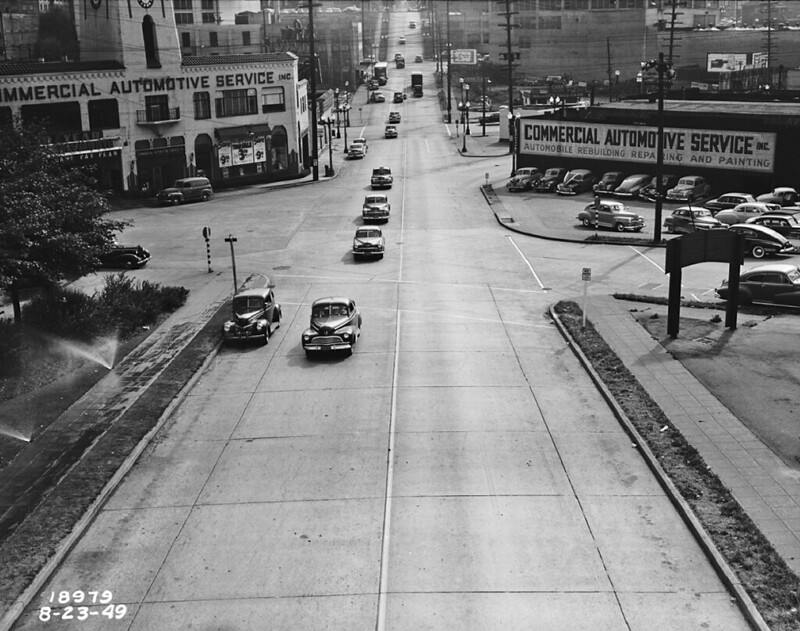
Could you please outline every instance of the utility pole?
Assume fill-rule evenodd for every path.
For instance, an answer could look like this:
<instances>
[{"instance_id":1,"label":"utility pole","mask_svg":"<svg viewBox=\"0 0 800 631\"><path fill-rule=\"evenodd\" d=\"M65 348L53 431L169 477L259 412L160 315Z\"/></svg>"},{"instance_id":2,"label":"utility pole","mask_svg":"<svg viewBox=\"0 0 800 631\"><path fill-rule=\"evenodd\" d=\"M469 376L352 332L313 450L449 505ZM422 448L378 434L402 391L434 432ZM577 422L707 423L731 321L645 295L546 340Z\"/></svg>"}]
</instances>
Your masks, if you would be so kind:
<instances>
[{"instance_id":1,"label":"utility pole","mask_svg":"<svg viewBox=\"0 0 800 631\"><path fill-rule=\"evenodd\" d=\"M613 101L612 94L612 78L611 61L610 38L607 38L607 73L609 89L609 102Z\"/></svg>"},{"instance_id":2,"label":"utility pole","mask_svg":"<svg viewBox=\"0 0 800 631\"><path fill-rule=\"evenodd\" d=\"M499 26L505 26L506 32L506 44L507 64L508 86L509 113L513 115L514 111L513 86L513 53L511 45L511 31L514 26L511 22L511 16L517 13L511 11L511 2L514 0L505 0L505 13L500 13L505 16L505 25Z\"/></svg>"},{"instance_id":3,"label":"utility pole","mask_svg":"<svg viewBox=\"0 0 800 631\"><path fill-rule=\"evenodd\" d=\"M312 177L313 181L319 181L318 154L318 140L317 135L318 131L317 120L316 75L316 59L314 41L314 31L313 20L314 4L313 0L308 0L309 20L309 37L310 43L309 47L310 57L310 83L311 97L310 101L312 140Z\"/></svg>"},{"instance_id":4,"label":"utility pole","mask_svg":"<svg viewBox=\"0 0 800 631\"><path fill-rule=\"evenodd\" d=\"M451 89L451 47L450 36L449 5L449 0L446 0L446 41L445 45L447 52L447 121L449 125L452 122L451 117L452 102Z\"/></svg>"}]
</instances>

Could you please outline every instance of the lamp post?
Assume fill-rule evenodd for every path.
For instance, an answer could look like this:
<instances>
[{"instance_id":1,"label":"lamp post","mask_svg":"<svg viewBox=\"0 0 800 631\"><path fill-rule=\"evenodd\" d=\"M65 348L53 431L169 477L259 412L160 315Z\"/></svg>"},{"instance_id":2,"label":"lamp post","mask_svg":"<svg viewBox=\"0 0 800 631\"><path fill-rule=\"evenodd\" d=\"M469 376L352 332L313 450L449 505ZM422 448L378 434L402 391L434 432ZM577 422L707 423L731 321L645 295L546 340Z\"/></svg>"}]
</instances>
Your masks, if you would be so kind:
<instances>
[{"instance_id":1,"label":"lamp post","mask_svg":"<svg viewBox=\"0 0 800 631\"><path fill-rule=\"evenodd\" d=\"M464 110L466 123L467 127L462 136L462 153L466 153L467 150L466 145L466 137L469 133L468 121L470 105L469 101L464 102ZM469 89L467 85L467 95Z\"/></svg>"},{"instance_id":2,"label":"lamp post","mask_svg":"<svg viewBox=\"0 0 800 631\"><path fill-rule=\"evenodd\" d=\"M465 135L470 135L469 116L469 110L470 106L469 99L469 94L470 88L469 84L465 84Z\"/></svg>"},{"instance_id":3,"label":"lamp post","mask_svg":"<svg viewBox=\"0 0 800 631\"><path fill-rule=\"evenodd\" d=\"M350 108L349 102L350 100L349 85L349 81L345 81L345 126L348 127L350 126L349 112Z\"/></svg>"},{"instance_id":4,"label":"lamp post","mask_svg":"<svg viewBox=\"0 0 800 631\"><path fill-rule=\"evenodd\" d=\"M336 129L337 133L336 135L337 139L341 138L340 123L339 98L339 90L337 87L334 91L335 101L336 123Z\"/></svg>"},{"instance_id":5,"label":"lamp post","mask_svg":"<svg viewBox=\"0 0 800 631\"><path fill-rule=\"evenodd\" d=\"M551 95L548 99L548 103L553 109L553 114L558 114L558 118L563 118L563 102L560 96L555 95Z\"/></svg>"},{"instance_id":6,"label":"lamp post","mask_svg":"<svg viewBox=\"0 0 800 631\"><path fill-rule=\"evenodd\" d=\"M458 106L460 114L459 113L459 118L463 126L464 121L463 116L464 89L464 78L460 76L459 80L460 86L460 98Z\"/></svg>"},{"instance_id":7,"label":"lamp post","mask_svg":"<svg viewBox=\"0 0 800 631\"><path fill-rule=\"evenodd\" d=\"M643 72L648 70L655 69L658 75L658 108L657 119L658 131L657 135L656 185L655 213L654 226L654 243L659 243L661 239L661 223L663 204L663 157L664 117L664 78L666 74L670 80L676 76L671 61L665 61L663 53L659 53L658 59L641 62L641 68Z\"/></svg>"},{"instance_id":8,"label":"lamp post","mask_svg":"<svg viewBox=\"0 0 800 631\"><path fill-rule=\"evenodd\" d=\"M327 119L321 119L319 122L322 126L327 127L327 137L329 153L329 163L326 175L330 177L334 176L334 170L332 164L332 137L333 139L332 129L334 122L332 118L328 115Z\"/></svg>"},{"instance_id":9,"label":"lamp post","mask_svg":"<svg viewBox=\"0 0 800 631\"><path fill-rule=\"evenodd\" d=\"M482 98L483 102L482 109L482 136L486 135L485 131L486 117L486 102L487 98L486 91L486 86L487 82L486 75L486 65L489 59L489 55L487 54L480 57L482 72Z\"/></svg>"},{"instance_id":10,"label":"lamp post","mask_svg":"<svg viewBox=\"0 0 800 631\"><path fill-rule=\"evenodd\" d=\"M508 120L510 136L510 144L512 156L512 163L511 178L515 175L517 164L518 143L520 114L508 112Z\"/></svg>"}]
</instances>

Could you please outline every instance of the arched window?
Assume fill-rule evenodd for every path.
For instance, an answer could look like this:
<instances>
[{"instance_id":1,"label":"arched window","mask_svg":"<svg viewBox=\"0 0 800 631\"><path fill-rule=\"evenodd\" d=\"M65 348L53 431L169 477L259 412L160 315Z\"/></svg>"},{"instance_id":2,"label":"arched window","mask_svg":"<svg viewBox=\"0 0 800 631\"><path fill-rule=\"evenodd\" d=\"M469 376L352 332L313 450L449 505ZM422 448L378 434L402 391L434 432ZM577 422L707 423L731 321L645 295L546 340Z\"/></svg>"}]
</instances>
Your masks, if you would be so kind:
<instances>
[{"instance_id":1,"label":"arched window","mask_svg":"<svg viewBox=\"0 0 800 631\"><path fill-rule=\"evenodd\" d=\"M142 30L147 66L149 68L161 68L159 56L156 28L153 20L150 15L146 15L143 20L142 25Z\"/></svg>"}]
</instances>

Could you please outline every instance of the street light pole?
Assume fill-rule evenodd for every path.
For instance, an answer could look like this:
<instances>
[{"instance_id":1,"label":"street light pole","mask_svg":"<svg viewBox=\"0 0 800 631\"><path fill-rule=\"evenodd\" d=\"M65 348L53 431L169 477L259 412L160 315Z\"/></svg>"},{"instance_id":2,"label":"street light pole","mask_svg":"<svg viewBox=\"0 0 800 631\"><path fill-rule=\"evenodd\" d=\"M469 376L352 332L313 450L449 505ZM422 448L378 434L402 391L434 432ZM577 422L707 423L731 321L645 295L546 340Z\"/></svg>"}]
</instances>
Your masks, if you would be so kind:
<instances>
[{"instance_id":1,"label":"street light pole","mask_svg":"<svg viewBox=\"0 0 800 631\"><path fill-rule=\"evenodd\" d=\"M336 137L341 139L340 122L339 99L339 90L337 87L334 91L335 100L336 122L336 128L337 132Z\"/></svg>"},{"instance_id":2,"label":"street light pole","mask_svg":"<svg viewBox=\"0 0 800 631\"><path fill-rule=\"evenodd\" d=\"M327 128L327 138L329 153L329 163L326 175L331 178L334 174L334 170L332 164L332 147L333 131L332 129L334 122L328 115L327 119L321 119L319 122L322 126Z\"/></svg>"},{"instance_id":3,"label":"street light pole","mask_svg":"<svg viewBox=\"0 0 800 631\"><path fill-rule=\"evenodd\" d=\"M489 54L481 56L482 80L482 98L483 102L482 111L482 137L486 135L485 131L486 121L486 103L487 99L486 90L486 64L489 58Z\"/></svg>"},{"instance_id":4,"label":"street light pole","mask_svg":"<svg viewBox=\"0 0 800 631\"><path fill-rule=\"evenodd\" d=\"M469 94L470 88L469 84L465 84L465 122L466 128L465 135L470 135L469 114L470 103L469 102Z\"/></svg>"},{"instance_id":5,"label":"street light pole","mask_svg":"<svg viewBox=\"0 0 800 631\"><path fill-rule=\"evenodd\" d=\"M459 113L459 118L462 124L464 124L463 112L464 94L464 77L459 77L460 88Z\"/></svg>"}]
</instances>

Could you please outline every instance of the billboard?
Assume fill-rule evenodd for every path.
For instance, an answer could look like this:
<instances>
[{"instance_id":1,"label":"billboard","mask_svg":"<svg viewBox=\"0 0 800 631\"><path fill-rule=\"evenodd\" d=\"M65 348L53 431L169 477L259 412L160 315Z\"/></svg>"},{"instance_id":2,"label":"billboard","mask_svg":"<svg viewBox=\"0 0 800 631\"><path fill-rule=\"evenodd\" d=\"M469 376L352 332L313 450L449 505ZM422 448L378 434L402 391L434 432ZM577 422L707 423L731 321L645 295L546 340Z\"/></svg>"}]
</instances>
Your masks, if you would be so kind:
<instances>
[{"instance_id":1,"label":"billboard","mask_svg":"<svg viewBox=\"0 0 800 631\"><path fill-rule=\"evenodd\" d=\"M728 72L742 70L748 67L747 60L748 54L744 53L707 53L707 72Z\"/></svg>"},{"instance_id":2,"label":"billboard","mask_svg":"<svg viewBox=\"0 0 800 631\"><path fill-rule=\"evenodd\" d=\"M477 65L477 49L453 49L451 52L451 64L472 65Z\"/></svg>"},{"instance_id":3,"label":"billboard","mask_svg":"<svg viewBox=\"0 0 800 631\"><path fill-rule=\"evenodd\" d=\"M521 133L520 154L608 160L656 164L658 128L650 127L523 118L520 119ZM665 165L737 170L746 169L752 172L773 173L776 134L772 132L760 132L673 128L664 128L663 157Z\"/></svg>"}]
</instances>

